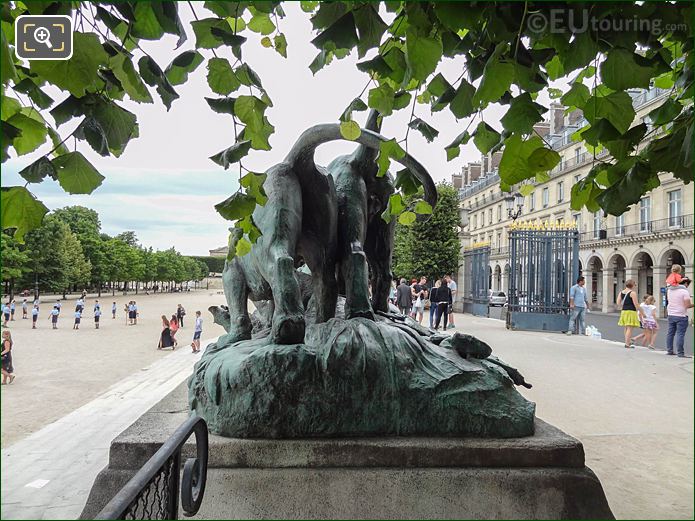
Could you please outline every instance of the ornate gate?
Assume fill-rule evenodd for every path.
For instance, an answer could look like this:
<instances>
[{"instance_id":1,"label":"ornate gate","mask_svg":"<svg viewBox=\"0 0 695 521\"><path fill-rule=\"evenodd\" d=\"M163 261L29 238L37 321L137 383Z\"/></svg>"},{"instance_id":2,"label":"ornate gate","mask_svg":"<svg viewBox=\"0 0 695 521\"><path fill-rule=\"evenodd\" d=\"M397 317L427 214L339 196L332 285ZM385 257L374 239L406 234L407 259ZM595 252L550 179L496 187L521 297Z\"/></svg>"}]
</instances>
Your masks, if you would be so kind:
<instances>
[{"instance_id":1,"label":"ornate gate","mask_svg":"<svg viewBox=\"0 0 695 521\"><path fill-rule=\"evenodd\" d=\"M521 223L509 228L510 252L510 266L508 302L507 327L512 329L531 330L566 331L568 324L569 302L569 288L574 284L579 273L579 262L578 258L579 236L575 225L561 223L557 225L531 224Z\"/></svg>"},{"instance_id":2,"label":"ornate gate","mask_svg":"<svg viewBox=\"0 0 695 521\"><path fill-rule=\"evenodd\" d=\"M478 243L468 248L464 249L464 265L463 312L479 316L488 316L489 292L489 268L490 248L489 243Z\"/></svg>"}]
</instances>

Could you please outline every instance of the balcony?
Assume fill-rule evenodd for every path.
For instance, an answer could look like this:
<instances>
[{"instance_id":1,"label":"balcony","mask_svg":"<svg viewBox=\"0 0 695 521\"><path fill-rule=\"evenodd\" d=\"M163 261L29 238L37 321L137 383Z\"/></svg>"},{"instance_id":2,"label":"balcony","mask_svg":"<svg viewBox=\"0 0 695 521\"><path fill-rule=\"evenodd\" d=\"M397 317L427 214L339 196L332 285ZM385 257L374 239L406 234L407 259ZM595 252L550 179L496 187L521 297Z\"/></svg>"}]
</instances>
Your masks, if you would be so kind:
<instances>
[{"instance_id":1,"label":"balcony","mask_svg":"<svg viewBox=\"0 0 695 521\"><path fill-rule=\"evenodd\" d=\"M580 233L580 243L590 242L608 239L616 239L638 237L667 232L681 230L692 230L694 222L693 214L680 216L627 225L609 227L598 230Z\"/></svg>"}]
</instances>

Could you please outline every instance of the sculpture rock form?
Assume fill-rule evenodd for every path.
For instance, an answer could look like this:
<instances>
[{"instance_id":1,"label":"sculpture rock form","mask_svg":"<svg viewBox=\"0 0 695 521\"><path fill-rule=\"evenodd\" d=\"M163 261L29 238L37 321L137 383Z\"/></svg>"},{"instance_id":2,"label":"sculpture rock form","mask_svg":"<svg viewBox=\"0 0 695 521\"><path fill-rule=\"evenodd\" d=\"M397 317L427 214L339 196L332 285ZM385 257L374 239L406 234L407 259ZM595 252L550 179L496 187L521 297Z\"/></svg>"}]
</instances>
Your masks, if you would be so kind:
<instances>
[{"instance_id":1,"label":"sculpture rock form","mask_svg":"<svg viewBox=\"0 0 695 521\"><path fill-rule=\"evenodd\" d=\"M249 254L226 263L222 278L228 306L210 308L215 321L228 331L206 349L189 382L190 408L206 420L212 432L226 436L273 438L411 435L514 437L533 435L535 405L518 394L513 384L530 386L516 370L491 356L490 346L468 335L443 336L392 310L388 302L393 226L380 219L394 190L390 176L376 178L376 152L384 138L378 134L377 114L372 113L358 140L360 147L351 155L339 157L324 168L314 164L313 153L318 144L341 138L338 125L317 125L302 134L284 161L268 170L264 186L269 201L254 211L253 218L262 235ZM424 199L434 208L437 190L425 168L407 153L400 161L424 187ZM252 318L247 311L248 298L257 306Z\"/></svg>"}]
</instances>

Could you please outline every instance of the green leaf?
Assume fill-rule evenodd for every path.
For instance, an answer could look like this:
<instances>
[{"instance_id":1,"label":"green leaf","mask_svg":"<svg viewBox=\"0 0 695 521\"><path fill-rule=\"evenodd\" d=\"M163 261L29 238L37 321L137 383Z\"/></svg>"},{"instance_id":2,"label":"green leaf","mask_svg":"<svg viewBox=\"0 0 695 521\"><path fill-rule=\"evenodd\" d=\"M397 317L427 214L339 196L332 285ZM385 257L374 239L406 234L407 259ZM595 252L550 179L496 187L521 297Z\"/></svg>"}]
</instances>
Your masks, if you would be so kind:
<instances>
[{"instance_id":1,"label":"green leaf","mask_svg":"<svg viewBox=\"0 0 695 521\"><path fill-rule=\"evenodd\" d=\"M548 88L548 93L550 98L553 99L557 99L563 96L563 94L564 94L562 90L557 88ZM588 88L587 90L587 95L588 93Z\"/></svg>"},{"instance_id":2,"label":"green leaf","mask_svg":"<svg viewBox=\"0 0 695 521\"><path fill-rule=\"evenodd\" d=\"M383 116L387 116L391 114L393 110L394 98L395 94L390 85L385 83L376 88L370 89L368 96L368 106L375 109Z\"/></svg>"},{"instance_id":3,"label":"green leaf","mask_svg":"<svg viewBox=\"0 0 695 521\"><path fill-rule=\"evenodd\" d=\"M221 216L228 220L234 220L241 219L252 214L256 206L256 199L252 196L241 192L237 192L222 202L215 205L215 208Z\"/></svg>"},{"instance_id":4,"label":"green leaf","mask_svg":"<svg viewBox=\"0 0 695 521\"><path fill-rule=\"evenodd\" d=\"M397 172L394 186L402 192L405 196L416 194L421 184L413 174L406 168Z\"/></svg>"},{"instance_id":5,"label":"green leaf","mask_svg":"<svg viewBox=\"0 0 695 521\"><path fill-rule=\"evenodd\" d=\"M605 146L613 157L620 160L628 157L642 140L647 131L647 125L643 123L633 127L626 133L613 140L601 139L601 141Z\"/></svg>"},{"instance_id":6,"label":"green leaf","mask_svg":"<svg viewBox=\"0 0 695 521\"><path fill-rule=\"evenodd\" d=\"M401 194L392 194L389 199L388 206L392 215L396 215L404 211L406 207L402 198Z\"/></svg>"},{"instance_id":7,"label":"green leaf","mask_svg":"<svg viewBox=\"0 0 695 521\"><path fill-rule=\"evenodd\" d=\"M42 91L30 78L24 78L23 80L13 86L13 91L27 94L36 106L37 106L41 109L47 109L54 103L53 99Z\"/></svg>"},{"instance_id":8,"label":"green leaf","mask_svg":"<svg viewBox=\"0 0 695 521\"><path fill-rule=\"evenodd\" d=\"M95 118L88 116L83 120L75 134L75 136L81 139L85 139L97 153L103 156L109 156L108 142L104 130Z\"/></svg>"},{"instance_id":9,"label":"green leaf","mask_svg":"<svg viewBox=\"0 0 695 521\"><path fill-rule=\"evenodd\" d=\"M208 68L207 81L212 91L218 94L227 95L239 88L241 84L239 80L234 73L230 64L226 58L210 58L207 67Z\"/></svg>"},{"instance_id":10,"label":"green leaf","mask_svg":"<svg viewBox=\"0 0 695 521\"><path fill-rule=\"evenodd\" d=\"M188 75L196 69L204 60L203 56L198 52L194 50L190 50L182 53L173 60L165 70L165 75L171 84L172 85L179 85L185 83L188 79Z\"/></svg>"},{"instance_id":11,"label":"green leaf","mask_svg":"<svg viewBox=\"0 0 695 521\"><path fill-rule=\"evenodd\" d=\"M269 48L273 46L272 40L267 36L266 36L261 39L261 45L266 48Z\"/></svg>"},{"instance_id":12,"label":"green leaf","mask_svg":"<svg viewBox=\"0 0 695 521\"><path fill-rule=\"evenodd\" d=\"M46 156L43 156L20 171L19 175L25 179L28 183L40 183L46 176L56 179L57 175L54 167L51 162Z\"/></svg>"},{"instance_id":13,"label":"green leaf","mask_svg":"<svg viewBox=\"0 0 695 521\"><path fill-rule=\"evenodd\" d=\"M476 109L473 100L475 93L475 88L463 78L458 88L456 89L455 94L449 105L451 111L457 119L464 118L474 113Z\"/></svg>"},{"instance_id":14,"label":"green leaf","mask_svg":"<svg viewBox=\"0 0 695 521\"><path fill-rule=\"evenodd\" d=\"M0 77L2 85L6 84L11 80L16 82L16 71L12 54L6 39L4 31L1 31L0 37L1 37L0 71Z\"/></svg>"},{"instance_id":15,"label":"green leaf","mask_svg":"<svg viewBox=\"0 0 695 521\"><path fill-rule=\"evenodd\" d=\"M364 111L368 108L366 104L359 98L355 98L348 106L343 112L341 116L340 115L340 120L344 122L350 121L352 116L352 112L357 111Z\"/></svg>"},{"instance_id":16,"label":"green leaf","mask_svg":"<svg viewBox=\"0 0 695 521\"><path fill-rule=\"evenodd\" d=\"M460 144L467 144L472 137L466 129L465 131L458 135L445 149L447 157L447 161L450 161L455 158L459 156L460 152Z\"/></svg>"},{"instance_id":17,"label":"green leaf","mask_svg":"<svg viewBox=\"0 0 695 521\"><path fill-rule=\"evenodd\" d=\"M630 95L626 92L623 91L611 93L605 96L596 95L589 98L584 107L583 112L586 119L592 124L599 119L604 118L608 120L619 132L624 133L628 130L635 117L635 113Z\"/></svg>"},{"instance_id":18,"label":"green leaf","mask_svg":"<svg viewBox=\"0 0 695 521\"><path fill-rule=\"evenodd\" d=\"M44 215L48 212L48 208L40 201L35 198L25 187L13 186L15 187L2 187L0 194L0 217L2 230L15 228L14 239L19 242L23 242L24 235L29 231L37 228L41 225Z\"/></svg>"},{"instance_id":19,"label":"green leaf","mask_svg":"<svg viewBox=\"0 0 695 521\"><path fill-rule=\"evenodd\" d=\"M458 147L449 147L445 148L446 155L447 159L447 163L448 162L454 159L460 155L460 147L456 146Z\"/></svg>"},{"instance_id":20,"label":"green leaf","mask_svg":"<svg viewBox=\"0 0 695 521\"><path fill-rule=\"evenodd\" d=\"M271 20L268 14L258 11L260 12L256 12L246 26L252 31L264 35L270 34L274 32L276 28L274 24Z\"/></svg>"},{"instance_id":21,"label":"green leaf","mask_svg":"<svg viewBox=\"0 0 695 521\"><path fill-rule=\"evenodd\" d=\"M499 171L500 179L509 185L513 185L526 179L533 177L538 170L537 163L533 165L529 163L529 159L534 152L543 147L543 142L541 138L537 136L533 136L529 139L524 141L519 134L513 134L505 140L503 155L499 167Z\"/></svg>"},{"instance_id":22,"label":"green leaf","mask_svg":"<svg viewBox=\"0 0 695 521\"><path fill-rule=\"evenodd\" d=\"M408 106L412 98L410 93L403 91L399 91L401 92L396 93L394 97L393 110L399 110Z\"/></svg>"},{"instance_id":23,"label":"green leaf","mask_svg":"<svg viewBox=\"0 0 695 521\"><path fill-rule=\"evenodd\" d=\"M309 13L313 12L319 4L321 2L317 1L302 0L300 3L301 10L304 12Z\"/></svg>"},{"instance_id":24,"label":"green leaf","mask_svg":"<svg viewBox=\"0 0 695 521\"><path fill-rule=\"evenodd\" d=\"M454 91L453 87L445 78L441 73L437 73L429 83L427 87L427 91L431 93L433 96L438 97L442 96L445 92L450 91Z\"/></svg>"},{"instance_id":25,"label":"green leaf","mask_svg":"<svg viewBox=\"0 0 695 521\"><path fill-rule=\"evenodd\" d=\"M26 154L35 150L46 141L47 133L46 125L27 115L28 109L22 109L22 111L13 115L7 122L10 125L21 131L21 134L16 137L12 140L12 144L18 156Z\"/></svg>"},{"instance_id":26,"label":"green leaf","mask_svg":"<svg viewBox=\"0 0 695 521\"><path fill-rule=\"evenodd\" d=\"M222 32L229 31L230 27L229 23L226 20L217 18L208 18L197 21L192 21L191 23L196 39L196 48L213 49L224 44L221 33L213 34L212 29L215 28L222 31Z\"/></svg>"},{"instance_id":27,"label":"green leaf","mask_svg":"<svg viewBox=\"0 0 695 521\"><path fill-rule=\"evenodd\" d=\"M71 194L89 194L102 184L104 178L87 160L80 152L70 152L53 159L52 161L57 173L59 183L64 190Z\"/></svg>"},{"instance_id":28,"label":"green leaf","mask_svg":"<svg viewBox=\"0 0 695 521\"><path fill-rule=\"evenodd\" d=\"M484 106L497 101L509 90L514 77L514 65L510 63L499 61L494 57L485 66L483 78L473 98L473 105L477 107L480 105Z\"/></svg>"},{"instance_id":29,"label":"green leaf","mask_svg":"<svg viewBox=\"0 0 695 521\"><path fill-rule=\"evenodd\" d=\"M65 154L69 151L65 145L64 145L60 136L52 127L48 126L48 134L55 149L53 153L54 157Z\"/></svg>"},{"instance_id":30,"label":"green leaf","mask_svg":"<svg viewBox=\"0 0 695 521\"><path fill-rule=\"evenodd\" d=\"M102 128L107 140L109 149L114 156L119 157L123 152L126 146L130 140L138 135L137 119L134 114L124 109L112 101L101 100L93 106L92 115Z\"/></svg>"},{"instance_id":31,"label":"green leaf","mask_svg":"<svg viewBox=\"0 0 695 521\"><path fill-rule=\"evenodd\" d=\"M669 97L664 103L649 113L649 117L653 125L663 125L672 122L680 113L683 108L681 104Z\"/></svg>"},{"instance_id":32,"label":"green leaf","mask_svg":"<svg viewBox=\"0 0 695 521\"><path fill-rule=\"evenodd\" d=\"M415 118L407 125L411 128L419 131L428 142L432 142L438 135L439 131L434 128L420 118Z\"/></svg>"},{"instance_id":33,"label":"green leaf","mask_svg":"<svg viewBox=\"0 0 695 521\"><path fill-rule=\"evenodd\" d=\"M270 150L268 139L274 130L273 126L268 122L264 115L267 105L261 100L254 96L239 96L235 102L234 109L236 116L247 126L244 130L244 138L252 140L252 148L259 150Z\"/></svg>"},{"instance_id":34,"label":"green leaf","mask_svg":"<svg viewBox=\"0 0 695 521\"><path fill-rule=\"evenodd\" d=\"M340 124L340 133L345 139L353 141L357 139L361 134L361 130L359 125L354 121L350 120L348 121L342 121Z\"/></svg>"},{"instance_id":35,"label":"green leaf","mask_svg":"<svg viewBox=\"0 0 695 521\"><path fill-rule=\"evenodd\" d=\"M168 111L171 107L172 102L179 97L161 69L153 59L148 56L142 56L138 62L139 71L142 78L148 85L155 87L161 99Z\"/></svg>"},{"instance_id":36,"label":"green leaf","mask_svg":"<svg viewBox=\"0 0 695 521\"><path fill-rule=\"evenodd\" d=\"M545 64L545 68L549 79L554 81L560 78L565 74L563 66L559 56L555 55L552 59Z\"/></svg>"},{"instance_id":37,"label":"green leaf","mask_svg":"<svg viewBox=\"0 0 695 521\"><path fill-rule=\"evenodd\" d=\"M88 89L95 89L101 81L96 73L100 66L106 66L109 58L95 33L87 33L73 32L73 56L68 60L38 60L31 61L31 71L47 81L64 90L68 90L72 94L78 98L83 97Z\"/></svg>"},{"instance_id":38,"label":"green leaf","mask_svg":"<svg viewBox=\"0 0 695 521\"><path fill-rule=\"evenodd\" d=\"M15 114L19 112L21 108L21 104L16 99L3 95L0 98L0 116L2 121L6 121Z\"/></svg>"},{"instance_id":39,"label":"green leaf","mask_svg":"<svg viewBox=\"0 0 695 521\"><path fill-rule=\"evenodd\" d=\"M240 60L240 57L238 53L242 44L247 40L247 38L234 33L228 20L226 25L222 24L222 26L212 26L210 30L211 34L227 46L232 47L232 51Z\"/></svg>"},{"instance_id":40,"label":"green leaf","mask_svg":"<svg viewBox=\"0 0 695 521\"><path fill-rule=\"evenodd\" d=\"M631 88L649 88L651 78L655 75L656 71L645 58L623 48L615 47L608 52L607 58L602 63L600 67L602 81L608 87L617 91L625 90Z\"/></svg>"},{"instance_id":41,"label":"green leaf","mask_svg":"<svg viewBox=\"0 0 695 521\"><path fill-rule=\"evenodd\" d=\"M433 210L432 206L427 202L423 200L420 200L416 202L414 209L414 213L422 215L427 215L432 214Z\"/></svg>"},{"instance_id":42,"label":"green leaf","mask_svg":"<svg viewBox=\"0 0 695 521\"><path fill-rule=\"evenodd\" d=\"M501 118L501 122L505 130L521 134L528 134L532 133L534 125L538 122L543 120L542 112L546 110L544 107L532 101L531 97L528 93L524 93L511 100L510 106L505 115Z\"/></svg>"},{"instance_id":43,"label":"green leaf","mask_svg":"<svg viewBox=\"0 0 695 521\"><path fill-rule=\"evenodd\" d=\"M164 31L156 15L152 5L148 2L137 2L134 6L134 21L131 27L131 31L134 37L149 40L158 40L163 36Z\"/></svg>"},{"instance_id":44,"label":"green leaf","mask_svg":"<svg viewBox=\"0 0 695 521\"><path fill-rule=\"evenodd\" d=\"M552 149L544 148L537 148L532 152L528 158L528 166L534 171L548 171L554 168L560 162L561 158L560 154Z\"/></svg>"},{"instance_id":45,"label":"green leaf","mask_svg":"<svg viewBox=\"0 0 695 521\"><path fill-rule=\"evenodd\" d=\"M249 240L244 237L240 237L236 243L235 248L235 254L240 257L250 253L252 249L252 245Z\"/></svg>"},{"instance_id":46,"label":"green leaf","mask_svg":"<svg viewBox=\"0 0 695 521\"><path fill-rule=\"evenodd\" d=\"M236 143L230 147L210 157L211 160L217 164L224 167L225 171L230 165L239 161L248 154L248 152L251 147L251 141L241 141Z\"/></svg>"},{"instance_id":47,"label":"green leaf","mask_svg":"<svg viewBox=\"0 0 695 521\"><path fill-rule=\"evenodd\" d=\"M234 70L234 74L242 85L249 86L255 86L262 90L262 85L261 80L258 75L254 72L249 65L245 63Z\"/></svg>"},{"instance_id":48,"label":"green leaf","mask_svg":"<svg viewBox=\"0 0 695 521\"><path fill-rule=\"evenodd\" d=\"M670 71L656 77L653 81L653 85L658 88L666 90L672 88L674 84L674 73Z\"/></svg>"},{"instance_id":49,"label":"green leaf","mask_svg":"<svg viewBox=\"0 0 695 521\"><path fill-rule=\"evenodd\" d=\"M523 185L519 187L519 193L524 197L529 195L534 192L535 188L536 187L532 184L523 184Z\"/></svg>"},{"instance_id":50,"label":"green leaf","mask_svg":"<svg viewBox=\"0 0 695 521\"><path fill-rule=\"evenodd\" d=\"M285 35L282 33L278 33L280 34L275 35L273 40L275 49L279 54L285 58L287 58L287 41Z\"/></svg>"},{"instance_id":51,"label":"green leaf","mask_svg":"<svg viewBox=\"0 0 695 521\"><path fill-rule=\"evenodd\" d=\"M132 100L136 102L153 103L152 96L136 70L131 60L128 56L120 53L110 59L109 64L114 74L121 84L124 90Z\"/></svg>"},{"instance_id":52,"label":"green leaf","mask_svg":"<svg viewBox=\"0 0 695 521\"><path fill-rule=\"evenodd\" d=\"M364 57L367 51L372 48L379 46L382 37L388 26L380 17L374 5L366 4L353 11L357 28L359 35L359 41L357 45L359 59ZM377 9L379 4L376 4Z\"/></svg>"},{"instance_id":53,"label":"green leaf","mask_svg":"<svg viewBox=\"0 0 695 521\"><path fill-rule=\"evenodd\" d=\"M587 86L581 83L573 83L569 91L560 97L560 102L567 107L576 107L580 109L584 108L586 103L591 96L590 92Z\"/></svg>"},{"instance_id":54,"label":"green leaf","mask_svg":"<svg viewBox=\"0 0 695 521\"><path fill-rule=\"evenodd\" d=\"M621 135L609 121L605 119L600 119L590 126L586 127L580 131L580 139L583 139L587 143L595 147L599 146L599 142L610 141L620 138Z\"/></svg>"},{"instance_id":55,"label":"green leaf","mask_svg":"<svg viewBox=\"0 0 695 521\"><path fill-rule=\"evenodd\" d=\"M620 175L620 180L616 183L610 186L596 198L597 202L605 212L614 215L620 215L629 209L632 205L637 204L643 196L645 191L648 191L659 185L658 173L652 171L648 162L641 160L637 160L625 175Z\"/></svg>"},{"instance_id":56,"label":"green leaf","mask_svg":"<svg viewBox=\"0 0 695 521\"><path fill-rule=\"evenodd\" d=\"M409 211L406 211L399 215L398 220L399 223L406 226L412 225L417 219L417 215L413 212Z\"/></svg>"},{"instance_id":57,"label":"green leaf","mask_svg":"<svg viewBox=\"0 0 695 521\"><path fill-rule=\"evenodd\" d=\"M310 42L316 47L324 50L333 51L337 49L350 49L355 46L358 42L353 12L349 11L338 19Z\"/></svg>"},{"instance_id":58,"label":"green leaf","mask_svg":"<svg viewBox=\"0 0 695 521\"><path fill-rule=\"evenodd\" d=\"M473 139L476 146L481 153L485 155L496 145L499 143L501 137L500 134L484 122L480 122L477 127L473 135Z\"/></svg>"},{"instance_id":59,"label":"green leaf","mask_svg":"<svg viewBox=\"0 0 695 521\"><path fill-rule=\"evenodd\" d=\"M208 104L214 112L234 115L234 104L237 99L232 97L216 98L210 98L206 97L205 99Z\"/></svg>"},{"instance_id":60,"label":"green leaf","mask_svg":"<svg viewBox=\"0 0 695 521\"><path fill-rule=\"evenodd\" d=\"M395 139L385 141L381 141L378 154L376 160L378 167L377 177L383 177L387 173L390 163L390 159L401 159L405 156L405 152L396 141Z\"/></svg>"},{"instance_id":61,"label":"green leaf","mask_svg":"<svg viewBox=\"0 0 695 521\"><path fill-rule=\"evenodd\" d=\"M389 65L382 56L378 55L375 58L361 62L358 62L356 65L357 69L363 72L372 73L377 74L382 77L386 77L393 73L393 69Z\"/></svg>"},{"instance_id":62,"label":"green leaf","mask_svg":"<svg viewBox=\"0 0 695 521\"><path fill-rule=\"evenodd\" d=\"M424 81L431 73L435 71L442 56L443 49L440 36L435 37L423 36L415 27L409 27L406 32L406 61L409 72L409 77L417 80Z\"/></svg>"},{"instance_id":63,"label":"green leaf","mask_svg":"<svg viewBox=\"0 0 695 521\"><path fill-rule=\"evenodd\" d=\"M240 185L248 190L246 193L254 197L258 205L263 206L265 205L268 199L263 187L264 182L267 178L267 174L263 173L259 174L253 173L248 173L240 179Z\"/></svg>"}]
</instances>

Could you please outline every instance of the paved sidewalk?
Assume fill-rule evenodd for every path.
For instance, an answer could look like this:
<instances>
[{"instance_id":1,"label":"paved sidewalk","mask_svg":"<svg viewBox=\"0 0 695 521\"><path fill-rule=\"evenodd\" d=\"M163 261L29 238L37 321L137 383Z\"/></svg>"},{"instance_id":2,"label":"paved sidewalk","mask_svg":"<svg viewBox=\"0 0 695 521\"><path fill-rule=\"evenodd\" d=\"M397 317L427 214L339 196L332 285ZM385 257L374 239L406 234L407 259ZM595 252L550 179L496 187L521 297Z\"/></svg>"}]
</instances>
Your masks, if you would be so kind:
<instances>
[{"instance_id":1,"label":"paved sidewalk","mask_svg":"<svg viewBox=\"0 0 695 521\"><path fill-rule=\"evenodd\" d=\"M194 364L202 354L192 354L189 346L185 346L116 384L96 399L18 442L2 450L2 519L76 519L81 512L96 475L107 464L110 444L113 439L190 375ZM213 338L201 342L202 347L217 339Z\"/></svg>"}]
</instances>

